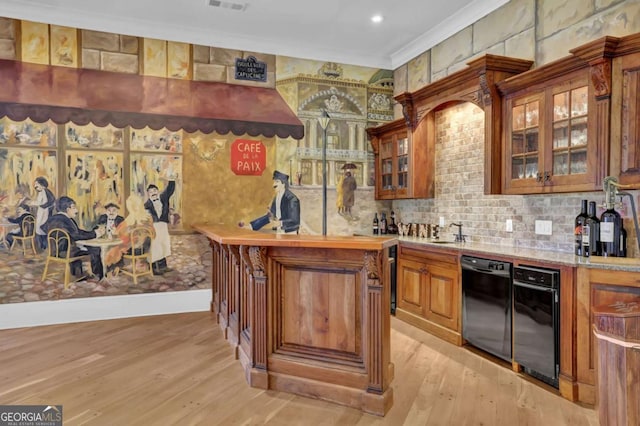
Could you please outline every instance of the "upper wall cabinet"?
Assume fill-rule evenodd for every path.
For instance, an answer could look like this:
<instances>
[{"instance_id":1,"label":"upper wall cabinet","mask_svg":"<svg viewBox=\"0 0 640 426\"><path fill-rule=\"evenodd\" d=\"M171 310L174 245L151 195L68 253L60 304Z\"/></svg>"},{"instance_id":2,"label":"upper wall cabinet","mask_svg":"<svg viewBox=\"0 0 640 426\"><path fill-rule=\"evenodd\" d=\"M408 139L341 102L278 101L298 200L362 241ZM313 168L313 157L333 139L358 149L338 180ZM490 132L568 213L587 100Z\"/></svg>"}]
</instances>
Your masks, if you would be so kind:
<instances>
[{"instance_id":1,"label":"upper wall cabinet","mask_svg":"<svg viewBox=\"0 0 640 426\"><path fill-rule=\"evenodd\" d=\"M500 167L501 161L500 138L502 123L502 107L501 98L496 90L495 83L527 70L531 67L532 61L510 58L493 55L486 55L468 63L468 67L452 74L411 93L406 92L394 97L403 107L404 120L400 120L367 130L371 141L376 159L376 199L411 198L430 198L434 196L435 161L434 156L436 139L435 112L460 102L471 102L483 109L485 113L485 140L493 143L485 143L485 170L491 170ZM500 174L485 173L485 193L498 193L501 188ZM408 174L403 176L405 166Z\"/></svg>"},{"instance_id":2,"label":"upper wall cabinet","mask_svg":"<svg viewBox=\"0 0 640 426\"><path fill-rule=\"evenodd\" d=\"M433 198L433 180L434 176L433 157L433 144L429 144L427 139L415 138L407 128L405 120L400 119L375 128L367 129L376 160L376 199Z\"/></svg>"},{"instance_id":3,"label":"upper wall cabinet","mask_svg":"<svg viewBox=\"0 0 640 426\"><path fill-rule=\"evenodd\" d=\"M611 134L611 174L618 177L621 184L632 185L637 188L640 184L640 33L619 39L616 48L617 56L613 58L612 69L612 102L611 115L612 119Z\"/></svg>"},{"instance_id":4,"label":"upper wall cabinet","mask_svg":"<svg viewBox=\"0 0 640 426\"><path fill-rule=\"evenodd\" d=\"M597 153L595 139L590 137L594 130L588 113L593 109L593 97L589 97L589 80L586 68L561 78L509 94L504 99L504 150L503 177L504 193L533 193L571 191L596 189L598 172L595 161Z\"/></svg>"},{"instance_id":5,"label":"upper wall cabinet","mask_svg":"<svg viewBox=\"0 0 640 426\"><path fill-rule=\"evenodd\" d=\"M610 147L612 95L612 60L618 53L622 38L605 37L571 50L570 56L505 80L496 85L503 98L502 168L491 172L502 174L502 192L507 194L557 193L601 190L603 178L610 172L610 160L617 156Z\"/></svg>"}]
</instances>

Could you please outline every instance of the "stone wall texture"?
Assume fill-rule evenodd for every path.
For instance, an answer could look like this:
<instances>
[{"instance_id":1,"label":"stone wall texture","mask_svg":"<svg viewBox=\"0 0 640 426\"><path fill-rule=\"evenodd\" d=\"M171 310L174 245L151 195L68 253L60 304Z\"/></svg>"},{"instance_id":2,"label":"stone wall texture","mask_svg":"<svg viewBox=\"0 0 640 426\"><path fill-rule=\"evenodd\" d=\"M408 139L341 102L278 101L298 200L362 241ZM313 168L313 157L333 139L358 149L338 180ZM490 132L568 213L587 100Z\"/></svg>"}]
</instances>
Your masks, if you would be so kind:
<instances>
[{"instance_id":1,"label":"stone wall texture","mask_svg":"<svg viewBox=\"0 0 640 426\"><path fill-rule=\"evenodd\" d=\"M79 62L77 66L82 68L162 77L226 83L242 85L275 88L276 72L276 59L275 55L205 46L158 40L98 31L82 29L78 31ZM0 59L24 60L25 52L20 52L21 41L19 28L22 21L0 16ZM253 55L258 61L267 63L267 81L263 82L236 80L234 72L236 58L246 58ZM30 58L30 62L48 63L48 53L37 60ZM159 50L164 52L164 59L156 54ZM47 24L36 24L45 26L43 32L47 33Z\"/></svg>"},{"instance_id":2,"label":"stone wall texture","mask_svg":"<svg viewBox=\"0 0 640 426\"><path fill-rule=\"evenodd\" d=\"M503 6L425 52L400 67L406 69L406 78L395 81L395 88L398 93L415 90L465 67L470 60L488 53L496 54L532 60L539 66L569 55L570 49L604 36L622 36L640 32L640 0L511 0ZM415 61L422 62L422 58L428 55L430 75L424 76L424 68L412 66Z\"/></svg>"},{"instance_id":3,"label":"stone wall texture","mask_svg":"<svg viewBox=\"0 0 640 426\"><path fill-rule=\"evenodd\" d=\"M0 17L0 59L16 60L16 50L15 46L16 30L15 22L13 19Z\"/></svg>"}]
</instances>

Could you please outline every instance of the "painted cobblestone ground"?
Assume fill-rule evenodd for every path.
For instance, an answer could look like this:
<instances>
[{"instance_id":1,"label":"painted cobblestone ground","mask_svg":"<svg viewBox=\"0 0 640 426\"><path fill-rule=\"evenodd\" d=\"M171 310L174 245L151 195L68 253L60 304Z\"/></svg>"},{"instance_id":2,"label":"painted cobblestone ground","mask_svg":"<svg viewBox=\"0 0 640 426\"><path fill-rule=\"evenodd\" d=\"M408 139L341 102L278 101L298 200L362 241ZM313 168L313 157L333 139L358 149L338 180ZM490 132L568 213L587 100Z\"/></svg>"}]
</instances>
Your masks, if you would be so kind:
<instances>
[{"instance_id":1,"label":"painted cobblestone ground","mask_svg":"<svg viewBox=\"0 0 640 426\"><path fill-rule=\"evenodd\" d=\"M176 291L211 288L211 251L207 239L199 235L179 235L171 237L172 255L167 258L168 266L174 270L161 276L145 276L138 279L138 284L134 285L132 278L123 274L114 277L110 276L100 281L94 278L71 283L68 288L64 289L61 266L55 266L60 273L43 281L41 280L45 262L45 254L23 256L20 246L15 248L11 253L4 247L0 247L0 303L14 303L75 298Z\"/></svg>"}]
</instances>

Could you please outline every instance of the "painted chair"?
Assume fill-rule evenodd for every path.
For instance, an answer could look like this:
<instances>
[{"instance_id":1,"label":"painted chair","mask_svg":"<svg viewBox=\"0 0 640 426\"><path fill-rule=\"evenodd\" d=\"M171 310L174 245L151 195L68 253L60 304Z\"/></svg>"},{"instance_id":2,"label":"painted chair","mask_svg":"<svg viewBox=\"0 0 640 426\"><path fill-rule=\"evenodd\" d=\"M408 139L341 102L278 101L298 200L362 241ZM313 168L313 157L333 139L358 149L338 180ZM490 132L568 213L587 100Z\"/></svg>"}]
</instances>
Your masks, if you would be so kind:
<instances>
[{"instance_id":1,"label":"painted chair","mask_svg":"<svg viewBox=\"0 0 640 426\"><path fill-rule=\"evenodd\" d=\"M139 277L147 275L153 276L150 244L153 237L149 228L143 227L134 227L129 233L129 240L132 246L123 256L124 261L129 260L129 264L122 267L119 272L132 277L135 285L137 285Z\"/></svg>"},{"instance_id":2,"label":"painted chair","mask_svg":"<svg viewBox=\"0 0 640 426\"><path fill-rule=\"evenodd\" d=\"M13 248L17 241L20 241L23 251L23 256L26 256L27 252L27 243L29 243L34 254L37 255L37 251L35 245L35 219L32 215L28 215L23 219L21 226L22 235L17 235L13 236L13 240L11 245L8 251L12 251Z\"/></svg>"},{"instance_id":3,"label":"painted chair","mask_svg":"<svg viewBox=\"0 0 640 426\"><path fill-rule=\"evenodd\" d=\"M89 267L89 274L82 276L74 281L82 280L93 273L91 269L91 258L88 253L72 257L70 248L72 245L70 236L66 230L58 228L50 229L47 235L47 254L45 268L42 277L42 282L48 276L53 274L48 271L51 264L60 264L64 266L64 288L66 289L69 285L71 273L71 264L76 261L88 261Z\"/></svg>"}]
</instances>

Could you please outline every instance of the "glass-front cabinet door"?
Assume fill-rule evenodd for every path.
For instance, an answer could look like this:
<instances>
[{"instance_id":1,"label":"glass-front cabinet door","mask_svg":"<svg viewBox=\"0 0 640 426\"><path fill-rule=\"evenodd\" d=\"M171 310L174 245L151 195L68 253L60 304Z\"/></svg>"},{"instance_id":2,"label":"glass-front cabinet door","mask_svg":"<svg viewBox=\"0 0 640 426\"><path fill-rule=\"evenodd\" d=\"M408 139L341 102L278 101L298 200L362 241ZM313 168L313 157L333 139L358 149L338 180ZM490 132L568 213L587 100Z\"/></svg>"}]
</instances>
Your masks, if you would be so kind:
<instances>
[{"instance_id":1,"label":"glass-front cabinet door","mask_svg":"<svg viewBox=\"0 0 640 426\"><path fill-rule=\"evenodd\" d=\"M391 136L382 139L380 146L380 180L379 184L381 189L384 191L389 191L393 190L393 180L394 160L393 156L394 146L393 139Z\"/></svg>"},{"instance_id":2,"label":"glass-front cabinet door","mask_svg":"<svg viewBox=\"0 0 640 426\"><path fill-rule=\"evenodd\" d=\"M376 199L392 199L425 198L433 196L431 190L433 186L431 176L428 172L433 170L433 159L432 150L428 149L431 141L423 139L417 147L415 143L415 132L409 130L404 119L400 119L379 126L366 129L375 155Z\"/></svg>"},{"instance_id":3,"label":"glass-front cabinet door","mask_svg":"<svg viewBox=\"0 0 640 426\"><path fill-rule=\"evenodd\" d=\"M380 198L392 199L406 197L409 182L410 170L409 139L407 131L403 129L381 137L379 149L379 163L380 170L378 174L379 179L377 191Z\"/></svg>"},{"instance_id":4,"label":"glass-front cabinet door","mask_svg":"<svg viewBox=\"0 0 640 426\"><path fill-rule=\"evenodd\" d=\"M509 117L507 121L508 129L506 134L505 159L506 172L505 189L518 193L524 188L537 188L543 176L542 151L542 144L544 140L544 127L542 126L544 113L542 107L544 100L544 94L536 94L508 101L507 109Z\"/></svg>"},{"instance_id":5,"label":"glass-front cabinet door","mask_svg":"<svg viewBox=\"0 0 640 426\"><path fill-rule=\"evenodd\" d=\"M506 124L504 144L504 167L503 192L517 194L552 192L567 192L598 189L595 177L597 173L596 167L588 165L595 164L593 157L597 152L592 142L590 113L593 115L589 93L590 87L586 78L574 78L558 82L546 87L539 87L528 89L508 97L505 102Z\"/></svg>"},{"instance_id":6,"label":"glass-front cabinet door","mask_svg":"<svg viewBox=\"0 0 640 426\"><path fill-rule=\"evenodd\" d=\"M568 176L584 175L587 171L588 123L588 86L584 85L559 91L553 94L552 132L552 154L551 158L552 164L552 176L556 178Z\"/></svg>"},{"instance_id":7,"label":"glass-front cabinet door","mask_svg":"<svg viewBox=\"0 0 640 426\"><path fill-rule=\"evenodd\" d=\"M397 141L397 167L396 171L397 177L396 181L397 183L397 188L400 190L405 190L408 186L409 155L409 141L407 137L403 135L401 137L399 134Z\"/></svg>"}]
</instances>

